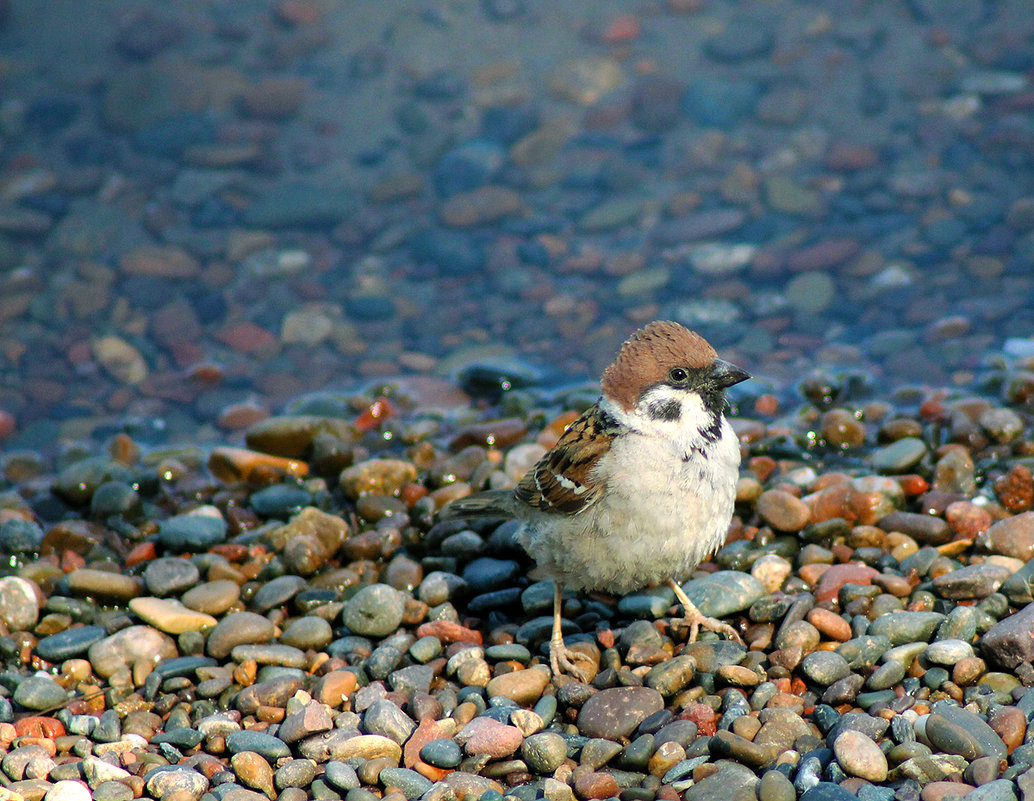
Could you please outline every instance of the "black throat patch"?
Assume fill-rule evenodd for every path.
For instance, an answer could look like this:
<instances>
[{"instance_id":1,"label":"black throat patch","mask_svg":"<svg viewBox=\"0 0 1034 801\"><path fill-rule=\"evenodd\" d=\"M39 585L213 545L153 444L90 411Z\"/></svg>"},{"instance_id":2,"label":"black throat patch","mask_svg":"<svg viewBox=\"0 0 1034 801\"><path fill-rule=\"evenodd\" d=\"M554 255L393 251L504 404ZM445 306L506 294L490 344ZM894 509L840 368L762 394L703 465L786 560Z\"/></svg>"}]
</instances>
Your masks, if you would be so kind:
<instances>
[{"instance_id":1,"label":"black throat patch","mask_svg":"<svg viewBox=\"0 0 1034 801\"><path fill-rule=\"evenodd\" d=\"M662 400L654 401L648 404L646 410L648 416L653 419L671 422L677 421L681 418L682 406L679 400L675 399Z\"/></svg>"}]
</instances>

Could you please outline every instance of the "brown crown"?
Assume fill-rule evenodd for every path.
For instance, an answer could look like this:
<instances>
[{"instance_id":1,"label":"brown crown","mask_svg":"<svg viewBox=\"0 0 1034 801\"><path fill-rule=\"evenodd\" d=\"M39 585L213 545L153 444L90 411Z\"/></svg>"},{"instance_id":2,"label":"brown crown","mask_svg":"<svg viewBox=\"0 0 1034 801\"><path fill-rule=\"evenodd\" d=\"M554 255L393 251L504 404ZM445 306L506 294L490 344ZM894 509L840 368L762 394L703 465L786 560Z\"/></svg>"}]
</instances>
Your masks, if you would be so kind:
<instances>
[{"instance_id":1,"label":"brown crown","mask_svg":"<svg viewBox=\"0 0 1034 801\"><path fill-rule=\"evenodd\" d=\"M643 389L665 380L669 369L678 366L692 369L710 366L716 357L716 352L705 339L677 323L669 321L655 321L636 331L623 343L615 360L603 373L602 384L604 393L620 404L623 409L630 410L635 406Z\"/></svg>"}]
</instances>

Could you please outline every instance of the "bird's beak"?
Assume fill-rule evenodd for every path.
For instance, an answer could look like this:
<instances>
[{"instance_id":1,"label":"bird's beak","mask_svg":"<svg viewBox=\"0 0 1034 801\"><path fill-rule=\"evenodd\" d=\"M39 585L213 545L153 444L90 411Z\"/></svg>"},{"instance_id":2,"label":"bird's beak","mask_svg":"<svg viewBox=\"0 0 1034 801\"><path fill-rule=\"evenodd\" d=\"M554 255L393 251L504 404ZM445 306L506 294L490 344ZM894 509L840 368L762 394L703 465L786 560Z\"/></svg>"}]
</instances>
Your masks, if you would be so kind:
<instances>
[{"instance_id":1,"label":"bird's beak","mask_svg":"<svg viewBox=\"0 0 1034 801\"><path fill-rule=\"evenodd\" d=\"M712 370L711 379L717 387L723 389L727 388L751 378L750 374L741 368L728 362L716 358Z\"/></svg>"}]
</instances>

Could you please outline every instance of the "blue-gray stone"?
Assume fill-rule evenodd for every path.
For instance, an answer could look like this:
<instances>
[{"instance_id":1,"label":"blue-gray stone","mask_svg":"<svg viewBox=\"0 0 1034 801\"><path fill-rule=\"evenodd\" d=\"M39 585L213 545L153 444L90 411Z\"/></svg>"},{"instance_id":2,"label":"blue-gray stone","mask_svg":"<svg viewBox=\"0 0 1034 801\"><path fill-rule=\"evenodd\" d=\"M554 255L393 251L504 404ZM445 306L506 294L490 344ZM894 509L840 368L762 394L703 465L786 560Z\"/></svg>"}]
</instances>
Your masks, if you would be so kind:
<instances>
[{"instance_id":1,"label":"blue-gray stone","mask_svg":"<svg viewBox=\"0 0 1034 801\"><path fill-rule=\"evenodd\" d=\"M254 610L261 613L285 604L298 593L307 587L307 581L299 575L284 575L265 582L254 595L249 605Z\"/></svg>"},{"instance_id":2,"label":"blue-gray stone","mask_svg":"<svg viewBox=\"0 0 1034 801\"><path fill-rule=\"evenodd\" d=\"M14 702L29 710L42 711L61 706L65 704L69 698L69 692L48 676L30 676L20 681L13 695Z\"/></svg>"},{"instance_id":3,"label":"blue-gray stone","mask_svg":"<svg viewBox=\"0 0 1034 801\"><path fill-rule=\"evenodd\" d=\"M341 761L331 760L326 763L324 767L325 773L325 778L330 785L339 790L346 792L353 789L359 788L361 784L354 767Z\"/></svg>"},{"instance_id":4,"label":"blue-gray stone","mask_svg":"<svg viewBox=\"0 0 1034 801\"><path fill-rule=\"evenodd\" d=\"M420 759L433 766L444 769L450 769L458 767L463 757L461 746L452 739L443 738L429 741L420 749ZM566 756L566 745L563 754Z\"/></svg>"},{"instance_id":5,"label":"blue-gray stone","mask_svg":"<svg viewBox=\"0 0 1034 801\"><path fill-rule=\"evenodd\" d=\"M266 733L246 730L229 733L225 739L227 749L233 754L248 751L253 751L259 754L272 763L281 758L291 756L290 749L282 740Z\"/></svg>"},{"instance_id":6,"label":"blue-gray stone","mask_svg":"<svg viewBox=\"0 0 1034 801\"><path fill-rule=\"evenodd\" d=\"M0 553L9 554L32 554L38 551L44 536L42 528L34 522L23 518L11 518L0 524Z\"/></svg>"},{"instance_id":7,"label":"blue-gray stone","mask_svg":"<svg viewBox=\"0 0 1034 801\"><path fill-rule=\"evenodd\" d=\"M218 664L217 660L210 657L198 656L181 656L163 660L156 665L153 672L164 678L187 676L186 677L194 676L198 668L205 667L212 667Z\"/></svg>"},{"instance_id":8,"label":"blue-gray stone","mask_svg":"<svg viewBox=\"0 0 1034 801\"><path fill-rule=\"evenodd\" d=\"M929 642L937 629L945 618L945 615L934 612L912 611L904 611L881 616L869 624L867 632L871 636L887 636L892 646L912 642Z\"/></svg>"},{"instance_id":9,"label":"blue-gray stone","mask_svg":"<svg viewBox=\"0 0 1034 801\"><path fill-rule=\"evenodd\" d=\"M201 733L194 729L184 727L180 727L160 732L154 735L150 741L153 744L167 743L172 745L181 750L193 748L199 745L205 737Z\"/></svg>"},{"instance_id":10,"label":"blue-gray stone","mask_svg":"<svg viewBox=\"0 0 1034 801\"><path fill-rule=\"evenodd\" d=\"M163 546L175 552L204 551L214 545L221 543L226 539L227 525L223 518L204 515L189 514L176 516L163 521L159 525L158 539Z\"/></svg>"},{"instance_id":11,"label":"blue-gray stone","mask_svg":"<svg viewBox=\"0 0 1034 801\"><path fill-rule=\"evenodd\" d=\"M766 594L765 588L759 579L750 574L737 571L723 570L686 583L683 588L689 598L706 617L721 617L746 610L754 603Z\"/></svg>"},{"instance_id":12,"label":"blue-gray stone","mask_svg":"<svg viewBox=\"0 0 1034 801\"><path fill-rule=\"evenodd\" d=\"M476 594L503 588L516 580L521 573L520 567L516 561L483 557L472 561L467 565L462 574L463 579L468 583L472 592Z\"/></svg>"},{"instance_id":13,"label":"blue-gray stone","mask_svg":"<svg viewBox=\"0 0 1034 801\"><path fill-rule=\"evenodd\" d=\"M1005 744L985 720L976 714L960 707L938 704L932 710L925 723L926 735L932 745L937 749L946 753L960 755L971 761L981 757L993 757L997 759L1004 759L1007 753Z\"/></svg>"},{"instance_id":14,"label":"blue-gray stone","mask_svg":"<svg viewBox=\"0 0 1034 801\"><path fill-rule=\"evenodd\" d=\"M44 659L51 662L60 662L80 655L86 652L91 645L108 635L103 626L89 625L70 628L58 633L40 639L36 647L37 654Z\"/></svg>"},{"instance_id":15,"label":"blue-gray stone","mask_svg":"<svg viewBox=\"0 0 1034 801\"><path fill-rule=\"evenodd\" d=\"M154 560L147 565L143 578L148 591L152 595L158 597L165 597L182 593L196 586L200 581L200 570L194 563L187 559L174 557L163 557Z\"/></svg>"},{"instance_id":16,"label":"blue-gray stone","mask_svg":"<svg viewBox=\"0 0 1034 801\"><path fill-rule=\"evenodd\" d=\"M414 770L406 768L384 768L380 774L380 783L386 787L391 786L399 788L408 800L418 798L431 788L432 782Z\"/></svg>"},{"instance_id":17,"label":"blue-gray stone","mask_svg":"<svg viewBox=\"0 0 1034 801\"><path fill-rule=\"evenodd\" d=\"M312 497L309 492L297 486L280 484L268 487L252 494L249 502L254 512L262 517L271 518L285 519L295 514L311 503Z\"/></svg>"}]
</instances>

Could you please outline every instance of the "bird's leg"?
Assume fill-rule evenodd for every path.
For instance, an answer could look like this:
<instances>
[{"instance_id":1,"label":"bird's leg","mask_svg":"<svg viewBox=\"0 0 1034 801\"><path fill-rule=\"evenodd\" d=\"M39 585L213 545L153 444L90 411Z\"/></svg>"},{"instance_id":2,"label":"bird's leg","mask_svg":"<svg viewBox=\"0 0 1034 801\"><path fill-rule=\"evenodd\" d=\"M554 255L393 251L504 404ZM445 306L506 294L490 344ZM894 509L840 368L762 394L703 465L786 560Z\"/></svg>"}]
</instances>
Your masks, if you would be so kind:
<instances>
[{"instance_id":1,"label":"bird's leg","mask_svg":"<svg viewBox=\"0 0 1034 801\"><path fill-rule=\"evenodd\" d=\"M592 671L592 660L586 655L569 649L564 645L562 630L562 586L560 582L555 581L553 626L549 649L550 665L555 677L565 671L580 681L585 681ZM589 663L589 670L584 673L574 664L577 660Z\"/></svg>"},{"instance_id":2,"label":"bird's leg","mask_svg":"<svg viewBox=\"0 0 1034 801\"><path fill-rule=\"evenodd\" d=\"M742 639L733 627L719 620L703 615L686 594L680 585L670 578L667 582L674 592L685 613L681 622L690 626L689 643L695 642L700 627L718 633L724 633L732 639L742 643Z\"/></svg>"}]
</instances>

